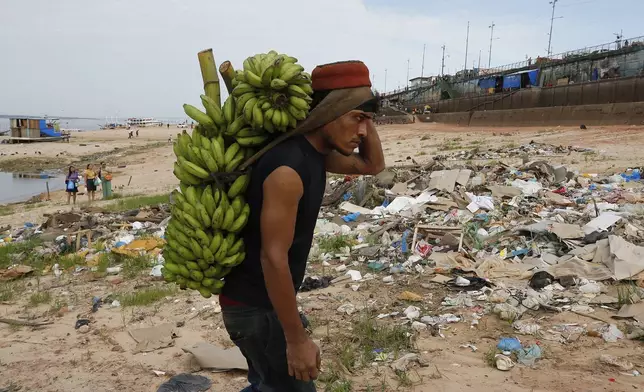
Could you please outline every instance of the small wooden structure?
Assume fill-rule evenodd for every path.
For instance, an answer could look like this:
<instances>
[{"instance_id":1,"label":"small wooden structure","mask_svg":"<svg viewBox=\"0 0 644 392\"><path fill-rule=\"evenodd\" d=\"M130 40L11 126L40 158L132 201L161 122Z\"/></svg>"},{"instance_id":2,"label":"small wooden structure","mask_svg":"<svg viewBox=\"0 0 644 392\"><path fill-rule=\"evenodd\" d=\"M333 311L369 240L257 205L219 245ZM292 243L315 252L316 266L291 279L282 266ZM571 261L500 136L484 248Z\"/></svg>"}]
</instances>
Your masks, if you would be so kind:
<instances>
[{"instance_id":1,"label":"small wooden structure","mask_svg":"<svg viewBox=\"0 0 644 392\"><path fill-rule=\"evenodd\" d=\"M10 143L35 142L69 140L69 136L61 133L56 129L56 125L46 118L36 118L27 117L23 118L10 118Z\"/></svg>"}]
</instances>

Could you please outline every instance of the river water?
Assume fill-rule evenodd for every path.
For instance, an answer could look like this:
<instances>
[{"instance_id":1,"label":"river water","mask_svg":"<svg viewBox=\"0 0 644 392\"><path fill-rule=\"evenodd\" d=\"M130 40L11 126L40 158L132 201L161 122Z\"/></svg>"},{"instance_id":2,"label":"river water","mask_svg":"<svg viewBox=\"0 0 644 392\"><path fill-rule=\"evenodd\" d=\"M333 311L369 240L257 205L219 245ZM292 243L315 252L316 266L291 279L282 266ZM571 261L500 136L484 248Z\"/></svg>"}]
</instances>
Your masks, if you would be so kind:
<instances>
[{"instance_id":1,"label":"river water","mask_svg":"<svg viewBox=\"0 0 644 392\"><path fill-rule=\"evenodd\" d=\"M58 176L48 177L50 174L33 174L25 175L14 173L0 172L0 204L10 203L14 202L25 201L39 194L47 191L46 185L48 181L50 191L61 190L65 188L64 177Z\"/></svg>"}]
</instances>

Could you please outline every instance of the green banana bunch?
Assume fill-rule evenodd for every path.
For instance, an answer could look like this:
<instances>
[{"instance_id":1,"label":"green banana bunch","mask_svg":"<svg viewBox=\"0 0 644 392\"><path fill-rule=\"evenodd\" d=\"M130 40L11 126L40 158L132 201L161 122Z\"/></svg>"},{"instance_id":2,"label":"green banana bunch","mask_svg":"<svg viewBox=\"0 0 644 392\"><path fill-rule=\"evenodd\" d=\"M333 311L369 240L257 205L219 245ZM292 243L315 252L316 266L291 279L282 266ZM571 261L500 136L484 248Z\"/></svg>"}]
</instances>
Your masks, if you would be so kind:
<instances>
[{"instance_id":1,"label":"green banana bunch","mask_svg":"<svg viewBox=\"0 0 644 392\"><path fill-rule=\"evenodd\" d=\"M244 241L240 233L248 223L251 209L244 196L251 180L250 173L242 173L231 182L218 174L235 172L241 164L272 140L274 134L295 128L298 122L306 118L310 109L313 91L310 78L296 58L272 50L267 53L257 54L244 60L242 69L235 71L232 92L220 108L213 99L205 95L200 96L205 112L191 105L184 105L184 112L198 124L191 134L183 130L172 147L176 160L173 165L173 172L180 182L179 189L172 192L171 218L165 232L166 243L163 250L165 262L162 274L164 280L177 284L181 289L197 290L206 298L221 292L225 276L245 259Z\"/></svg>"}]
</instances>

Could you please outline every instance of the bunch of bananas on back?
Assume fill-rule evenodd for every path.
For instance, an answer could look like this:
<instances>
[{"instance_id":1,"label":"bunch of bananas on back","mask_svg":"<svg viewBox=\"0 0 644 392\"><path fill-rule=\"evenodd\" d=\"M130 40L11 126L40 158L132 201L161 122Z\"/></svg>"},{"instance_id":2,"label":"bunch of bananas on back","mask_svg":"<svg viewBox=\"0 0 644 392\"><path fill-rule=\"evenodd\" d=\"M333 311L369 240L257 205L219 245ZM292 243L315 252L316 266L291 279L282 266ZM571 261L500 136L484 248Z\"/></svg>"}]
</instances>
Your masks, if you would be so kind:
<instances>
[{"instance_id":1,"label":"bunch of bananas on back","mask_svg":"<svg viewBox=\"0 0 644 392\"><path fill-rule=\"evenodd\" d=\"M251 128L257 130L261 129L269 133L283 132L296 127L297 122L305 119L309 112L313 90L311 86L311 76L304 72L304 68L298 64L296 58L271 51L265 54L258 54L245 60L243 64L243 70L238 70L233 83L234 87L232 94L237 100L237 114L243 114L244 118Z\"/></svg>"},{"instance_id":2,"label":"bunch of bananas on back","mask_svg":"<svg viewBox=\"0 0 644 392\"><path fill-rule=\"evenodd\" d=\"M166 282L175 282L183 289L196 289L206 298L221 292L225 276L245 258L244 240L239 235L249 219L250 209L244 198L250 179L250 173L239 173L238 168L260 148L270 141L276 131L283 132L296 127L297 122L306 118L312 101L311 78L297 62L295 58L272 51L266 54L256 55L245 60L243 72L238 70L232 83L233 90L222 106L210 96L200 95L205 112L187 103L183 106L186 114L198 123L190 136L184 129L172 147L175 154L174 175L180 180L180 189L171 193L173 204L169 224L166 230L166 245L163 252L166 261L162 272Z\"/></svg>"},{"instance_id":3,"label":"bunch of bananas on back","mask_svg":"<svg viewBox=\"0 0 644 392\"><path fill-rule=\"evenodd\" d=\"M166 246L163 253L166 260L162 272L167 282L176 282L180 287L197 290L206 298L219 293L224 285L222 278L245 259L244 240L237 235L246 225L251 210L242 196L250 179L249 174L244 174L236 179L227 192L209 185L205 187L181 185L181 192L175 190L172 194L173 204L171 212L172 216L166 230Z\"/></svg>"}]
</instances>

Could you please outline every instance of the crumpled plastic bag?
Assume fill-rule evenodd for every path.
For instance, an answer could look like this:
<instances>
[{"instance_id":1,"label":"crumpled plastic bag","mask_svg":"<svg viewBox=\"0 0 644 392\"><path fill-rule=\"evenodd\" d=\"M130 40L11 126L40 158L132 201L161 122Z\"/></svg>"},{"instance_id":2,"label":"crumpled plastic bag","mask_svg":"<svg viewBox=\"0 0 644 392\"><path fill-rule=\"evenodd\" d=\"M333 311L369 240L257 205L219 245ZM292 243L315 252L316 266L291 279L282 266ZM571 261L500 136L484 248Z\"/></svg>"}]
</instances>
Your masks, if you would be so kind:
<instances>
[{"instance_id":1,"label":"crumpled plastic bag","mask_svg":"<svg viewBox=\"0 0 644 392\"><path fill-rule=\"evenodd\" d=\"M207 391L212 385L211 380L203 376L184 373L174 376L160 386L157 390L157 392L200 392Z\"/></svg>"}]
</instances>

